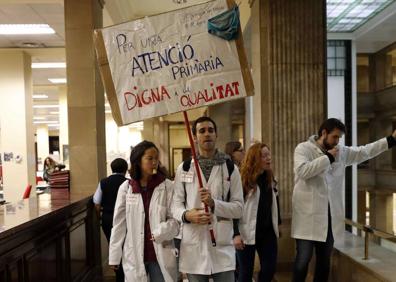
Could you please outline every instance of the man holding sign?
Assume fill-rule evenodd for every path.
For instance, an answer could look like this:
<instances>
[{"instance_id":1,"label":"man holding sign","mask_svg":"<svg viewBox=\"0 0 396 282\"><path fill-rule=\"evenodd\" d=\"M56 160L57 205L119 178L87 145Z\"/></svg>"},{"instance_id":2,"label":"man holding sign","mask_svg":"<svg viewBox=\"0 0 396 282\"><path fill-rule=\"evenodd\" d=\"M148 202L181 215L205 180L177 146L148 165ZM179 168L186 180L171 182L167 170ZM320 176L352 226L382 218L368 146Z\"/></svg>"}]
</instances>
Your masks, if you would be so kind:
<instances>
[{"instance_id":1,"label":"man holding sign","mask_svg":"<svg viewBox=\"0 0 396 282\"><path fill-rule=\"evenodd\" d=\"M231 169L229 163L230 161L226 155L216 149L217 129L215 122L208 117L200 117L193 123L192 132L195 140L198 145L199 153L198 160L203 177L203 187L199 187L198 180L194 165L189 160L179 165L175 176L174 214L175 218L183 222L182 238L180 252L180 271L186 273L190 282L199 281L208 281L210 276L216 281L234 281L235 251L232 243L233 231L232 219L241 217L243 209L243 195L240 175L237 167L232 164ZM216 246L212 245L209 229L212 224L216 241ZM203 203L209 207L209 212L204 212Z\"/></svg>"}]
</instances>

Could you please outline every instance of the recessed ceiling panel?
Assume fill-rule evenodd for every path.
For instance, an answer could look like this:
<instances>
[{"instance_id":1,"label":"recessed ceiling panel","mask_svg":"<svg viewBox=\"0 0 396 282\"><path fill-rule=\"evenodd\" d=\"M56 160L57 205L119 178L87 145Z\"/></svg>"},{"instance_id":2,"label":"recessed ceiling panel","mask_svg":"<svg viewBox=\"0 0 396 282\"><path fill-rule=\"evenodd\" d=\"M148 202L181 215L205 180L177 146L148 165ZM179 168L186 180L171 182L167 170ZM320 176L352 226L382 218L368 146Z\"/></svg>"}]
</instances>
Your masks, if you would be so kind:
<instances>
[{"instance_id":1,"label":"recessed ceiling panel","mask_svg":"<svg viewBox=\"0 0 396 282\"><path fill-rule=\"evenodd\" d=\"M384 9L390 4L396 1L393 0L327 0L327 32L352 32L361 26Z\"/></svg>"}]
</instances>

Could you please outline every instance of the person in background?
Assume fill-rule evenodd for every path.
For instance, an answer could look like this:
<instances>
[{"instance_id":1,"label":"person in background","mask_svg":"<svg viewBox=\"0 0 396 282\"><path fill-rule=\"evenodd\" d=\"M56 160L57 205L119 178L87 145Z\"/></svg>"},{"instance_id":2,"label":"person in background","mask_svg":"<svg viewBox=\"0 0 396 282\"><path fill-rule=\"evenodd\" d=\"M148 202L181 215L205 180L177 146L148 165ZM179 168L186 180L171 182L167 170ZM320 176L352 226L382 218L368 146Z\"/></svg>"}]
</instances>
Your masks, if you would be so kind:
<instances>
[{"instance_id":1,"label":"person in background","mask_svg":"<svg viewBox=\"0 0 396 282\"><path fill-rule=\"evenodd\" d=\"M225 146L225 153L229 155L234 163L235 163L239 168L245 155L245 151L242 146L242 144L238 141L229 141Z\"/></svg>"},{"instance_id":2,"label":"person in background","mask_svg":"<svg viewBox=\"0 0 396 282\"><path fill-rule=\"evenodd\" d=\"M125 275L125 281L135 282L142 281L160 282L164 281L168 282L175 281L177 276L176 263L177 252L174 247L173 239L179 232L179 222L173 218L170 207L173 195L173 189L172 182L166 178L165 172L159 165L159 151L153 142L143 141L133 148L130 157L131 168L130 172L131 180L123 183L120 187L115 206L112 231L109 250L109 264L113 269L117 269L121 259Z\"/></svg>"},{"instance_id":3,"label":"person in background","mask_svg":"<svg viewBox=\"0 0 396 282\"><path fill-rule=\"evenodd\" d=\"M255 251L259 256L261 269L260 270L258 282L268 282L272 281L276 269L277 255L277 239L279 235L278 225L280 224L279 208L279 204L277 192L277 182L275 181L271 167L271 154L268 146L262 143L256 143L249 148L245 157L241 165L241 175L245 202L243 215L234 231L234 245L236 249L239 268L238 282L248 282L252 281L255 257Z\"/></svg>"},{"instance_id":4,"label":"person in background","mask_svg":"<svg viewBox=\"0 0 396 282\"><path fill-rule=\"evenodd\" d=\"M295 182L292 199L292 238L296 238L296 255L293 273L293 282L305 281L309 264L315 248L316 258L314 282L327 282L329 277L331 255L334 242L342 242L345 230L345 214L343 202L343 185L345 173L345 167L360 163L375 157L396 145L396 130L390 135L375 142L363 146L355 147L339 145L339 142L346 130L345 126L339 119L331 118L324 121L318 131L318 135L312 135L308 140L297 145L294 154L294 164Z\"/></svg>"},{"instance_id":5,"label":"person in background","mask_svg":"<svg viewBox=\"0 0 396 282\"><path fill-rule=\"evenodd\" d=\"M119 188L121 184L127 180L125 176L128 169L128 165L126 161L121 158L117 158L111 162L111 167L112 173L109 177L102 179L99 183L96 191L94 195L93 199L98 216L99 218L101 209L102 211L101 221L102 225L102 229L109 244L110 241L111 232L113 221L113 217L115 204ZM124 275L123 271L122 266L116 271L116 282L124 281Z\"/></svg>"},{"instance_id":6,"label":"person in background","mask_svg":"<svg viewBox=\"0 0 396 282\"><path fill-rule=\"evenodd\" d=\"M61 169L65 168L65 165L61 164L59 164L54 160L50 157L48 157L44 160L43 173L43 179L47 182L49 182L49 177L52 173L56 171L60 171Z\"/></svg>"}]
</instances>

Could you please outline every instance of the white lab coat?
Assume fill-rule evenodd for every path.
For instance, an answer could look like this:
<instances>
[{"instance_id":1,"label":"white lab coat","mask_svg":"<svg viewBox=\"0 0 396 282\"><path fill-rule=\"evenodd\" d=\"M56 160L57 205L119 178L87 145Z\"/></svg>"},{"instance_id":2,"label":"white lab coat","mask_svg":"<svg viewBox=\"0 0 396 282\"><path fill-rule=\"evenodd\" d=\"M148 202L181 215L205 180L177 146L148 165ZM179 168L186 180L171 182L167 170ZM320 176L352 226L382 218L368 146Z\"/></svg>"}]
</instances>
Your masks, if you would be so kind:
<instances>
[{"instance_id":1,"label":"white lab coat","mask_svg":"<svg viewBox=\"0 0 396 282\"><path fill-rule=\"evenodd\" d=\"M328 206L330 206L333 236L336 244L342 241L345 228L344 220L345 216L343 198L343 186L345 171L345 167L363 162L376 156L388 149L388 144L386 138L381 139L377 141L364 146L352 147L338 145L339 151L334 163L330 164L329 158L325 155L316 142L316 136L311 136L308 141L299 144L296 148L294 154L294 163L295 183L292 200L293 211L292 218L292 238L325 242L328 230Z\"/></svg>"},{"instance_id":2,"label":"white lab coat","mask_svg":"<svg viewBox=\"0 0 396 282\"><path fill-rule=\"evenodd\" d=\"M183 234L181 244L179 266L180 271L186 273L207 275L222 272L235 270L235 250L232 243L233 231L233 224L232 219L241 218L243 210L243 193L240 176L238 169L235 165L229 181L226 163L220 165L215 165L207 182L202 173L202 179L204 187L208 187L214 200L215 204L213 220L212 224L216 240L217 246L213 247L211 241L208 225L202 225L187 223L183 224ZM190 209L203 207L200 198L198 190L198 178L195 172L194 163L192 160L189 172L184 172L182 168L183 164L179 165L176 173L174 191L173 213L175 218L182 222L182 216L185 211ZM227 203L227 194L230 189L230 198Z\"/></svg>"},{"instance_id":3,"label":"white lab coat","mask_svg":"<svg viewBox=\"0 0 396 282\"><path fill-rule=\"evenodd\" d=\"M133 193L128 180L120 186L115 206L112 232L109 247L109 265L118 265L122 259L122 263L126 282L141 282L148 281L144 263L144 225L145 217L143 201L140 193ZM173 187L171 181L167 179L154 189L149 208L149 219L151 231L155 241L153 242L155 253L165 281L176 281L177 274L176 261L176 252L174 248L173 239L179 232L179 223L172 217L171 210L171 205L173 194Z\"/></svg>"},{"instance_id":4,"label":"white lab coat","mask_svg":"<svg viewBox=\"0 0 396 282\"><path fill-rule=\"evenodd\" d=\"M239 222L239 229L240 235L244 243L248 245L255 245L257 213L259 203L260 195L260 189L257 184L255 193L252 189L246 197L246 200L244 206L243 215ZM279 237L279 229L278 225L279 223L278 219L279 217L278 212L277 201L276 197L278 192L275 192L275 186L272 189L272 203L271 210L273 230L274 230L276 237ZM275 182L273 185L276 185Z\"/></svg>"}]
</instances>

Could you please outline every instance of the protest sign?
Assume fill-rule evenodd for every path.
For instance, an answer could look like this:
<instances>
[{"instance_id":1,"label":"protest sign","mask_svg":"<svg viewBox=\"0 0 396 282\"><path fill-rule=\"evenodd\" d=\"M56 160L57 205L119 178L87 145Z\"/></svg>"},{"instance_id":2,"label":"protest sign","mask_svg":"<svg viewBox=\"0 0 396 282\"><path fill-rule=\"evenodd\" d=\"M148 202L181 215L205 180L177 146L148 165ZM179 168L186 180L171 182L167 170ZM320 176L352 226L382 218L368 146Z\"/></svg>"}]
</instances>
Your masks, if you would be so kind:
<instances>
[{"instance_id":1,"label":"protest sign","mask_svg":"<svg viewBox=\"0 0 396 282\"><path fill-rule=\"evenodd\" d=\"M235 4L226 0L218 0L136 20L95 31L95 46L101 74L115 121L119 126L153 117L160 116L227 101L253 95L253 85L244 50L242 36L240 29L237 39L228 41L208 33L208 19L226 11Z\"/></svg>"}]
</instances>

